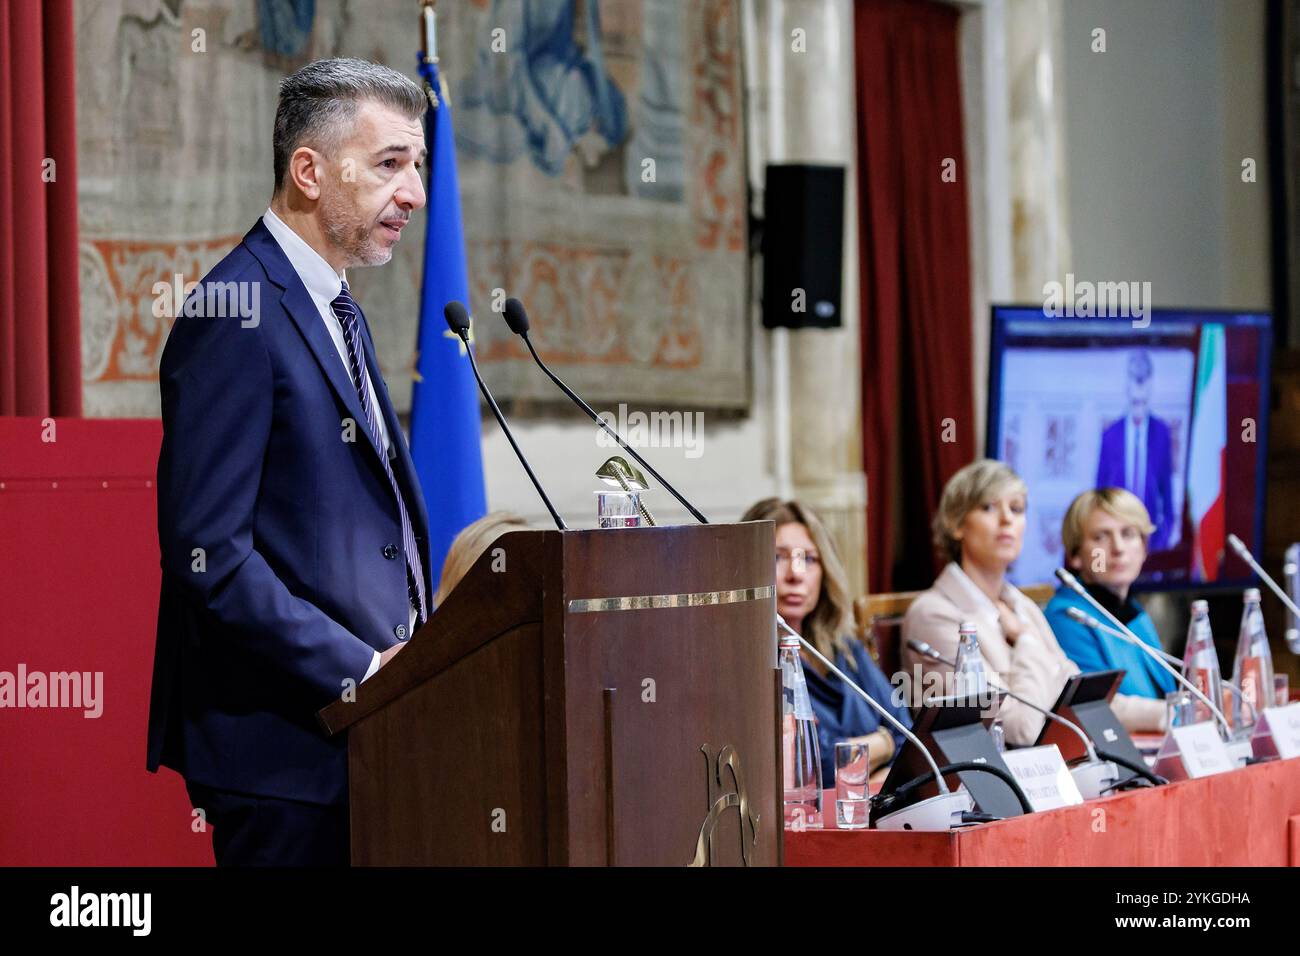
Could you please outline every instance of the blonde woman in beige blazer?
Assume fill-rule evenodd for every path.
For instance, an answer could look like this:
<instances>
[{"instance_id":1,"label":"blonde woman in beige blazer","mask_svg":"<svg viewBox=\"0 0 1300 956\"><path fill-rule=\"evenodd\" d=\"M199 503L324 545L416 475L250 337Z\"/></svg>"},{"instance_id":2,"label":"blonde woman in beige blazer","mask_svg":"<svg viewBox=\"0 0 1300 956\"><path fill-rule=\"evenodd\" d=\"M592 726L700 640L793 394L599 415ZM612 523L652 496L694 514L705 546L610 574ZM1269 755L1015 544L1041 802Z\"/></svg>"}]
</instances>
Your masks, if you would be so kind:
<instances>
[{"instance_id":1,"label":"blonde woman in beige blazer","mask_svg":"<svg viewBox=\"0 0 1300 956\"><path fill-rule=\"evenodd\" d=\"M921 696L941 695L946 682L934 693L936 678L951 672L951 667L917 655L906 642L925 641L949 661L956 656L959 624L965 620L976 623L984 665L990 680L1043 708L1052 707L1068 678L1080 670L1063 652L1038 605L1004 579L1008 568L1020 554L1025 526L1026 485L1013 470L998 461L979 460L958 471L946 484L934 522L935 542L951 559L931 588L916 598L903 619L903 664L908 675L923 674L921 686L912 689ZM1129 731L1158 731L1164 728L1164 702L1117 694L1111 706ZM998 712L1009 744L1033 745L1044 723L1043 716L1016 700L1006 698Z\"/></svg>"}]
</instances>

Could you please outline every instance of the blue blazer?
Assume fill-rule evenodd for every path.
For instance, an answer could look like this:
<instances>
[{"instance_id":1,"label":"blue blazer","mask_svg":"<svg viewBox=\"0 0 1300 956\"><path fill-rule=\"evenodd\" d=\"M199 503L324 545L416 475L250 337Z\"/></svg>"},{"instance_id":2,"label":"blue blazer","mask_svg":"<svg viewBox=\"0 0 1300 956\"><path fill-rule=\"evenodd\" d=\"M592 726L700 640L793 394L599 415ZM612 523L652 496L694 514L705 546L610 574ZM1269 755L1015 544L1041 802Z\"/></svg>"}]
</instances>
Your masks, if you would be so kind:
<instances>
[{"instance_id":1,"label":"blue blazer","mask_svg":"<svg viewBox=\"0 0 1300 956\"><path fill-rule=\"evenodd\" d=\"M398 507L349 374L309 293L261 219L234 250L207 275L173 325L160 364L163 436L157 474L158 526L162 575L148 734L147 767L171 766L189 780L219 788L325 804L347 800L346 744L343 737L327 738L315 719L315 711L341 695L348 680L360 682L375 655L408 636L409 604ZM409 511L425 571L426 593L431 594L426 504L363 317L361 322L369 372L390 437L390 460ZM260 307L254 318L216 317L221 288L207 283L232 283ZM356 423L352 441L345 440L347 419Z\"/></svg>"},{"instance_id":2,"label":"blue blazer","mask_svg":"<svg viewBox=\"0 0 1300 956\"><path fill-rule=\"evenodd\" d=\"M877 712L833 675L824 678L810 667L805 667L805 680L808 686L810 701L816 718L824 789L833 788L835 779L835 744L848 738L869 734L879 729L884 722ZM862 644L852 636L845 638L857 669L849 664L847 655L838 649L833 662L877 702L881 704L906 727L911 727L910 715L905 703L895 702L893 687ZM906 739L891 726L886 725L894 739L896 753Z\"/></svg>"},{"instance_id":3,"label":"blue blazer","mask_svg":"<svg viewBox=\"0 0 1300 956\"><path fill-rule=\"evenodd\" d=\"M1114 636L1097 632L1092 628L1073 620L1068 614L1069 608L1076 607L1095 617L1099 617L1095 609L1069 588L1061 587L1043 610L1062 650L1084 672L1123 669L1126 674L1118 690L1121 694L1163 699L1165 694L1175 689L1175 679L1144 652ZM1131 630L1148 645L1159 651L1161 644L1152 620L1145 610L1130 599L1127 603L1127 612L1112 598L1114 606L1106 605Z\"/></svg>"},{"instance_id":4,"label":"blue blazer","mask_svg":"<svg viewBox=\"0 0 1300 956\"><path fill-rule=\"evenodd\" d=\"M1151 536L1149 547L1152 552L1165 549L1180 517L1174 514L1172 491L1173 462L1171 433L1168 425L1160 418L1150 414L1148 422L1144 488L1130 490L1142 500L1156 529ZM1098 464L1096 488L1127 487L1125 469L1125 417L1121 418L1104 429Z\"/></svg>"}]
</instances>

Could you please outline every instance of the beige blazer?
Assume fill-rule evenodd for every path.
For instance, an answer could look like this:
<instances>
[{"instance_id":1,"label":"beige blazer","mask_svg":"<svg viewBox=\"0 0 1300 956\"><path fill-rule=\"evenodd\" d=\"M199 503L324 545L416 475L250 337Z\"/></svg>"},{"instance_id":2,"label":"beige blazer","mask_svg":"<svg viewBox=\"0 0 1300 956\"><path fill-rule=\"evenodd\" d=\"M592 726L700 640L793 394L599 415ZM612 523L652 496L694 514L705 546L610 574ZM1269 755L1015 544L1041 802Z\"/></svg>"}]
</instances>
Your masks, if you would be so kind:
<instances>
[{"instance_id":1,"label":"beige blazer","mask_svg":"<svg viewBox=\"0 0 1300 956\"><path fill-rule=\"evenodd\" d=\"M979 592L957 564L948 564L930 589L918 596L904 617L902 660L907 675L951 672L952 668L915 653L906 643L913 639L926 642L947 659L955 659L958 643L958 626L963 620L976 623L983 660L989 679L1045 709L1054 705L1067 679L1080 670L1061 649L1044 615L1034 602L1008 583L1004 586L1003 599L1028 625L1013 646L1007 642L992 602ZM1166 712L1163 701L1117 694L1111 705L1128 731L1162 731ZM1030 746L1036 740L1046 718L1018 701L1006 698L999 711L1008 743ZM924 693L926 684L912 689Z\"/></svg>"}]
</instances>

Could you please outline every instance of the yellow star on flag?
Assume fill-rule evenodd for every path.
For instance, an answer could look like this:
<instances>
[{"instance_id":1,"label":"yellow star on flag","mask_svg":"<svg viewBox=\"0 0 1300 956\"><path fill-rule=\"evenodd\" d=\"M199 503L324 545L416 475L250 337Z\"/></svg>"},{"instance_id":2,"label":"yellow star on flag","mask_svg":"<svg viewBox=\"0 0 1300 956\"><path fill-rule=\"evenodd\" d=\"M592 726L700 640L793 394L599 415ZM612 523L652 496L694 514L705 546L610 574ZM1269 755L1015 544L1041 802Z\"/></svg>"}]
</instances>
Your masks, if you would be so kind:
<instances>
[{"instance_id":1,"label":"yellow star on flag","mask_svg":"<svg viewBox=\"0 0 1300 956\"><path fill-rule=\"evenodd\" d=\"M464 357L467 353L466 342L456 333L449 328L441 334L455 341L458 346L460 355ZM471 344L475 341L473 326L473 321L471 320L468 331L468 339Z\"/></svg>"}]
</instances>

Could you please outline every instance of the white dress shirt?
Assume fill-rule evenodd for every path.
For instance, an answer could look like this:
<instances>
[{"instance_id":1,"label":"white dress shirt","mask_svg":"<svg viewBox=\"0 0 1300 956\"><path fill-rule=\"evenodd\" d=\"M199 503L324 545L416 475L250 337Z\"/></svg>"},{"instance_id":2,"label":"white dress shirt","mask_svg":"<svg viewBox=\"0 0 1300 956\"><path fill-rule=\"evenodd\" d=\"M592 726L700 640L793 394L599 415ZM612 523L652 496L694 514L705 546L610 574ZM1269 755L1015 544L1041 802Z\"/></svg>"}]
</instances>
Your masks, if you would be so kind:
<instances>
[{"instance_id":1,"label":"white dress shirt","mask_svg":"<svg viewBox=\"0 0 1300 956\"><path fill-rule=\"evenodd\" d=\"M308 292L336 348L348 378L352 382L351 365L341 324L333 311L332 302L340 294L345 275L339 273L268 207L263 216L264 223L283 251ZM368 391L370 407L374 409L384 453L388 454L390 447L389 433L378 401L373 380L368 377ZM376 650L362 682L372 676L379 669L381 656ZM417 611L412 605L409 609L408 637L414 633Z\"/></svg>"},{"instance_id":2,"label":"white dress shirt","mask_svg":"<svg viewBox=\"0 0 1300 956\"><path fill-rule=\"evenodd\" d=\"M1135 424L1131 416L1125 415L1125 480L1127 489L1142 499L1145 489L1147 440L1149 416L1144 415L1140 424Z\"/></svg>"}]
</instances>

